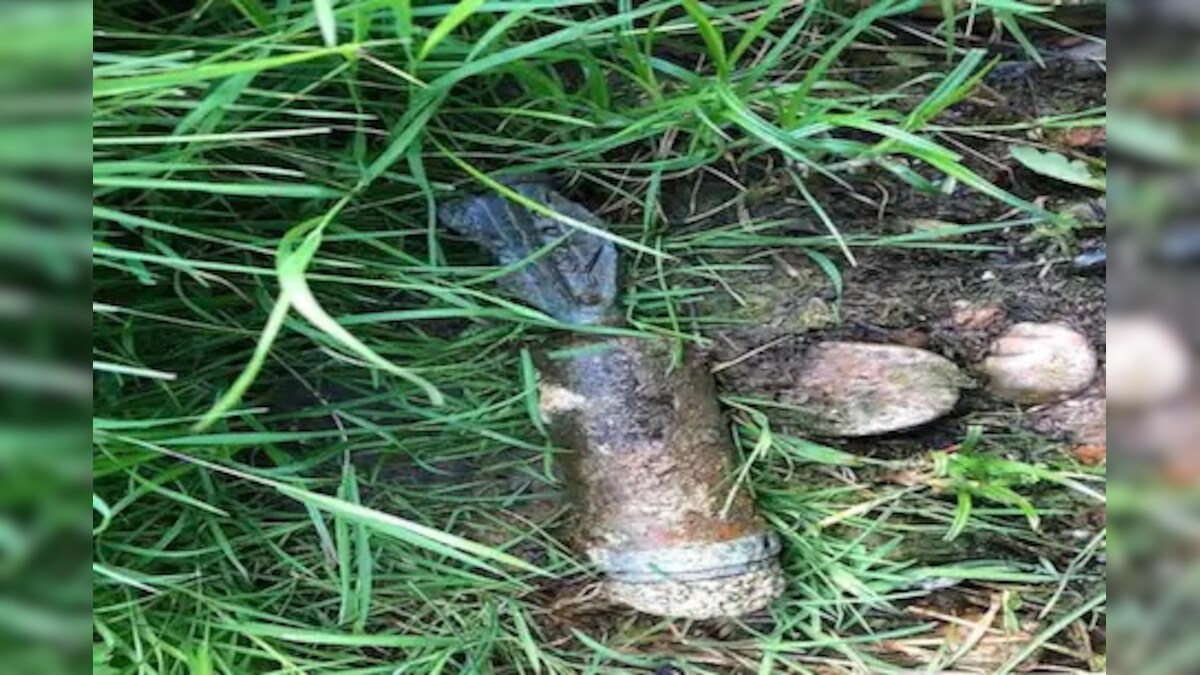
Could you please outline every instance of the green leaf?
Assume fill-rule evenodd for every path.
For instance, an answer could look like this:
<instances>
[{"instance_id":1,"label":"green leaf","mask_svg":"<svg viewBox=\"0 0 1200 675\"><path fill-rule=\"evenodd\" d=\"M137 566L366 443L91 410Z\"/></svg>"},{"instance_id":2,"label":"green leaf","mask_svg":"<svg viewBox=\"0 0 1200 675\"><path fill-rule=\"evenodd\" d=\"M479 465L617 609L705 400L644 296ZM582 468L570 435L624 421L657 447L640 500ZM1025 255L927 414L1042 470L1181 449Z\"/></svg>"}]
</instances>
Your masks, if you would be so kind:
<instances>
[{"instance_id":1,"label":"green leaf","mask_svg":"<svg viewBox=\"0 0 1200 675\"><path fill-rule=\"evenodd\" d=\"M521 559L493 548L447 532L341 499L277 483L276 489L287 496L343 519L436 553L458 560L472 566L496 573L496 568L488 563L496 563L538 574L547 574L542 570Z\"/></svg>"},{"instance_id":2,"label":"green leaf","mask_svg":"<svg viewBox=\"0 0 1200 675\"><path fill-rule=\"evenodd\" d=\"M695 0L683 0L684 8L696 24L699 32L708 52L716 67L719 75L723 81L728 80L730 73L730 66L722 34L709 19L704 8Z\"/></svg>"},{"instance_id":3,"label":"green leaf","mask_svg":"<svg viewBox=\"0 0 1200 675\"><path fill-rule=\"evenodd\" d=\"M313 0L314 10L323 41L326 46L332 48L337 46L337 30L336 19L333 8L333 0Z\"/></svg>"},{"instance_id":4,"label":"green leaf","mask_svg":"<svg viewBox=\"0 0 1200 675\"><path fill-rule=\"evenodd\" d=\"M1012 146L1010 151L1014 159L1030 170L1041 175L1065 182L1102 191L1106 190L1106 179L1102 176L1097 176L1087 164L1080 160L1072 160L1061 154L1050 151L1042 151L1026 146Z\"/></svg>"},{"instance_id":5,"label":"green leaf","mask_svg":"<svg viewBox=\"0 0 1200 675\"><path fill-rule=\"evenodd\" d=\"M309 286L305 274L308 266L320 246L324 227L329 221L329 216L318 220L310 220L294 228L286 234L280 244L276 268L283 296L287 298L293 308L313 325L347 349L372 365L408 381L420 387L434 406L444 405L444 396L431 383L407 369L394 364L377 353L352 334L328 314L316 299Z\"/></svg>"},{"instance_id":6,"label":"green leaf","mask_svg":"<svg viewBox=\"0 0 1200 675\"><path fill-rule=\"evenodd\" d=\"M433 29L422 45L418 55L418 60L424 60L434 48L456 28L471 16L484 4L484 0L460 0L442 19Z\"/></svg>"}]
</instances>

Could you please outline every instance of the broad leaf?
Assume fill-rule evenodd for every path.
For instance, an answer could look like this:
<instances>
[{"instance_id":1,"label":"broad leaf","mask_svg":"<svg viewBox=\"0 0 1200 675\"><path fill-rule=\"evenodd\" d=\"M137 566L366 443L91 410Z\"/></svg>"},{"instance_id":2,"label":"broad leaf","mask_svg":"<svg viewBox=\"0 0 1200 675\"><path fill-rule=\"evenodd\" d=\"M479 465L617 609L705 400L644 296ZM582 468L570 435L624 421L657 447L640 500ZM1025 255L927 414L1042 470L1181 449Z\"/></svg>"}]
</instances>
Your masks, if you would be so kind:
<instances>
[{"instance_id":1,"label":"broad leaf","mask_svg":"<svg viewBox=\"0 0 1200 675\"><path fill-rule=\"evenodd\" d=\"M1028 169L1044 176L1065 182L1102 191L1106 190L1106 177L1096 175L1088 164L1080 160L1072 160L1061 154L1050 151L1042 151L1026 146L1013 146L1010 150L1013 157Z\"/></svg>"}]
</instances>

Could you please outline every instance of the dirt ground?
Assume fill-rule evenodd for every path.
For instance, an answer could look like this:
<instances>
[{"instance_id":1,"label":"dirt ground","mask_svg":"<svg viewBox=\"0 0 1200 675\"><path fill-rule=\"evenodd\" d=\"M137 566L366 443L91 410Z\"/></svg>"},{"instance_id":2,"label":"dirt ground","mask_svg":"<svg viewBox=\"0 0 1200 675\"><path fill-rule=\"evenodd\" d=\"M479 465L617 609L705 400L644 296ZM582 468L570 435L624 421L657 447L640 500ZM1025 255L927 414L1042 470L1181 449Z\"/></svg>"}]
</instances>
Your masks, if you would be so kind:
<instances>
[{"instance_id":1,"label":"dirt ground","mask_svg":"<svg viewBox=\"0 0 1200 675\"><path fill-rule=\"evenodd\" d=\"M769 257L771 270L734 277L730 289L742 299L740 306L725 296L704 311L730 312L745 325L711 332L713 362L727 362L769 345L756 355L721 373L719 381L725 393L761 389L773 373L787 374L812 342L847 340L925 347L954 361L968 372L984 355L991 338L1015 322L1061 322L1082 331L1101 356L1104 350L1106 294L1104 270L1077 270L1071 258L1104 239L1104 209L1096 194L1043 178L1020 167L1007 155L1010 142L1002 138L956 137L974 170L1024 199L1077 215L1072 228L1017 226L971 236L970 242L990 248L984 252L874 248L855 248L856 267L839 260L845 290L839 299L827 275L800 252L782 252ZM825 183L816 195L845 236L860 232L900 234L930 227L1003 221L1013 215L1005 205L961 187L952 196L920 194L885 172L863 173L847 187ZM947 113L963 125L1015 123L1103 106L1107 79L1098 65L1064 60L1043 69L1021 61L997 66L982 93ZM710 212L737 194L726 182L708 177L678 185L667 212L684 227L726 223L742 214L794 221L795 236L825 233L809 208L788 196L789 186L766 175L750 176L747 202ZM963 419L989 412L1012 413L1013 405L994 401L977 391L968 391L957 413L909 436L846 444L856 451L888 447L902 454L904 446L927 447L932 437L961 438ZM965 312L998 309L991 320L962 323ZM1054 132L1047 144L1061 143L1068 132ZM1105 152L1101 141L1084 150L1096 154ZM697 223L691 219L697 212L707 216Z\"/></svg>"}]
</instances>

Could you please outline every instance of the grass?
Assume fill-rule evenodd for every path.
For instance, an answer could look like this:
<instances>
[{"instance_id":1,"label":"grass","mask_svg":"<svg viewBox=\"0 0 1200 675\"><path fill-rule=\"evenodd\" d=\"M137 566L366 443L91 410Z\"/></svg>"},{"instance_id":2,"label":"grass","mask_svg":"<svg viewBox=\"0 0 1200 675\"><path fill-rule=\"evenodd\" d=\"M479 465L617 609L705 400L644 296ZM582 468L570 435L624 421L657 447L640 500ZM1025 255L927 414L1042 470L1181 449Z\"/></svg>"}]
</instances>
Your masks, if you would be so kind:
<instances>
[{"instance_id":1,"label":"grass","mask_svg":"<svg viewBox=\"0 0 1200 675\"><path fill-rule=\"evenodd\" d=\"M706 329L733 319L707 310L711 296L735 296L736 274L761 269L775 252L802 252L835 287L857 252L882 247L983 250L975 234L1046 220L1042 209L991 184L965 156L944 143L938 115L970 96L992 61L982 50L905 38L894 23L914 2L878 2L862 12L821 2L571 2L484 0L415 5L405 0L161 3L113 0L95 8L94 105L94 657L98 673L351 672L355 673L604 672L675 666L686 672L891 672L906 662L901 646L938 625L902 610L939 587L968 583L979 593L1013 593L1048 615L1033 651L1097 607L1078 592L1101 583L1083 562L1070 568L937 544L950 532L962 543L1000 537L1053 553L1068 546L1029 526L1029 509L1048 519L1091 499L1075 466L1039 464L1022 451L998 472L980 462L949 473L970 509L941 494L931 456L892 462L852 455L773 429L769 411L730 401L749 484L785 541L789 590L767 616L717 627L637 617L595 602L595 579L566 545L557 458L534 413L536 381L527 355L570 327L497 294L498 269L435 223L437 201L494 184L494 176L549 172L609 222L626 263L628 332L700 344ZM904 234L847 230L823 200L829 186L855 188L868 170L925 195L970 190L1025 218ZM797 193L827 235L798 233L795 218L666 226L674 186L702 177L732 186L735 201ZM912 52L938 55L923 68L875 70L878 51L903 40ZM757 195L736 172L766 166L785 176ZM1016 445L974 437L975 446L1013 455ZM908 486L886 479L897 470L930 477Z\"/></svg>"}]
</instances>

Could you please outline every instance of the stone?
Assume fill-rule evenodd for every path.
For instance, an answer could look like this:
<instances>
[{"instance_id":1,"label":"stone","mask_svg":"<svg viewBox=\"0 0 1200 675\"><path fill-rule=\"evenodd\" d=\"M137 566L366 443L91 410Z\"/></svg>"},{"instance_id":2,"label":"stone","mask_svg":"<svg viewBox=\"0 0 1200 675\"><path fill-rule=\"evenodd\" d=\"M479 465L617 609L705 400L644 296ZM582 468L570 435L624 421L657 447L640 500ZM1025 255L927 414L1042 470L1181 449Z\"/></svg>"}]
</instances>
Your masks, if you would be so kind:
<instances>
[{"instance_id":1,"label":"stone","mask_svg":"<svg viewBox=\"0 0 1200 675\"><path fill-rule=\"evenodd\" d=\"M954 329L970 331L984 331L994 328L1006 319L1002 309L994 305L972 303L964 301L955 302L953 313L950 318L950 324Z\"/></svg>"},{"instance_id":2,"label":"stone","mask_svg":"<svg viewBox=\"0 0 1200 675\"><path fill-rule=\"evenodd\" d=\"M913 429L933 421L951 412L959 401L960 387L968 380L954 363L932 352L907 346L849 342L828 342L815 345L806 353L804 362L788 389L781 392L783 401L805 410L804 423L812 433L836 437L860 437L881 435Z\"/></svg>"},{"instance_id":3,"label":"stone","mask_svg":"<svg viewBox=\"0 0 1200 675\"><path fill-rule=\"evenodd\" d=\"M1192 375L1193 359L1189 349L1175 329L1159 319L1147 316L1110 317L1107 321L1107 354L1106 381L1108 401L1115 407L1125 409L1139 409L1165 402L1181 394L1188 386Z\"/></svg>"},{"instance_id":4,"label":"stone","mask_svg":"<svg viewBox=\"0 0 1200 675\"><path fill-rule=\"evenodd\" d=\"M1087 388L1094 380L1098 371L1098 358L1085 335L1065 325L1049 323L1017 323L993 342L987 357L980 366L987 378L989 391L998 399L1028 405L1050 403L1067 398Z\"/></svg>"},{"instance_id":5,"label":"stone","mask_svg":"<svg viewBox=\"0 0 1200 675\"><path fill-rule=\"evenodd\" d=\"M1066 400L1034 411L1032 418L1032 425L1035 431L1052 436L1061 437L1083 446L1106 446L1107 430L1107 411L1106 402L1103 396L1092 396L1088 395Z\"/></svg>"}]
</instances>

